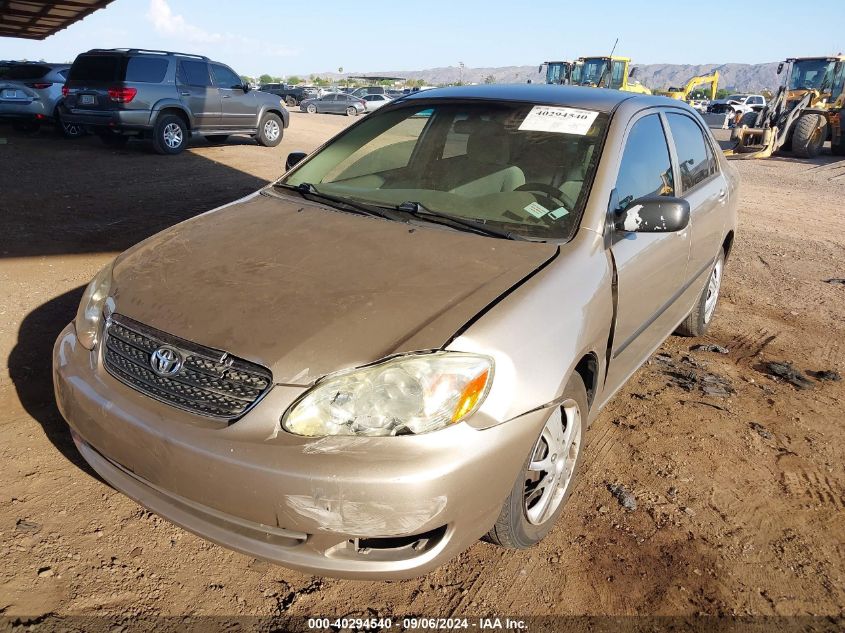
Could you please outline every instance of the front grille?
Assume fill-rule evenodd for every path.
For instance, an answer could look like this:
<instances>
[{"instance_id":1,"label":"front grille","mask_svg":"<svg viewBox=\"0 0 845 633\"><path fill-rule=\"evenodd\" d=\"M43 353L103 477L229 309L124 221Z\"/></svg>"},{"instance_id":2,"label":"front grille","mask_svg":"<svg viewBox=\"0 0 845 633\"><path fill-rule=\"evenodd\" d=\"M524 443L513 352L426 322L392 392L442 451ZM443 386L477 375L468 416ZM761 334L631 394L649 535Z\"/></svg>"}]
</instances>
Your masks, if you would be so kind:
<instances>
[{"instance_id":1,"label":"front grille","mask_svg":"<svg viewBox=\"0 0 845 633\"><path fill-rule=\"evenodd\" d=\"M272 378L269 370L259 365L231 356L225 352L200 346L149 327L121 315L113 314L106 325L103 354L105 368L114 377L143 394L175 407L204 416L233 421L244 415L271 388ZM153 353L164 345L173 349L182 357L181 367L172 375L164 376L154 371L151 362Z\"/></svg>"}]
</instances>

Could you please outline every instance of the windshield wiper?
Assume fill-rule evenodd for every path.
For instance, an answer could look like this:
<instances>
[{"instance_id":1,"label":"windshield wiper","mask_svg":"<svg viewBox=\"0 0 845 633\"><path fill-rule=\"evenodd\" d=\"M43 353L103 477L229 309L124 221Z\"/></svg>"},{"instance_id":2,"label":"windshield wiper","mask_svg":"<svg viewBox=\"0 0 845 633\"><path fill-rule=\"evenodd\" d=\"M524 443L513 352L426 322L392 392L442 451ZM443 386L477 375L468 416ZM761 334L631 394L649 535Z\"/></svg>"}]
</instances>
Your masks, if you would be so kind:
<instances>
[{"instance_id":1,"label":"windshield wiper","mask_svg":"<svg viewBox=\"0 0 845 633\"><path fill-rule=\"evenodd\" d=\"M511 232L493 228L483 222L467 218L460 217L432 210L425 207L420 203L415 201L407 201L398 205L393 209L407 213L415 217L425 219L429 221L440 220L439 224L463 227L479 234L495 237L513 240L525 240L524 236Z\"/></svg>"},{"instance_id":2,"label":"windshield wiper","mask_svg":"<svg viewBox=\"0 0 845 633\"><path fill-rule=\"evenodd\" d=\"M342 210L357 212L359 214L395 220L395 216L385 212L386 208L373 205L369 205L343 198L320 192L310 183L302 183L295 185L277 182L272 186L295 191L305 198L311 197Z\"/></svg>"}]
</instances>

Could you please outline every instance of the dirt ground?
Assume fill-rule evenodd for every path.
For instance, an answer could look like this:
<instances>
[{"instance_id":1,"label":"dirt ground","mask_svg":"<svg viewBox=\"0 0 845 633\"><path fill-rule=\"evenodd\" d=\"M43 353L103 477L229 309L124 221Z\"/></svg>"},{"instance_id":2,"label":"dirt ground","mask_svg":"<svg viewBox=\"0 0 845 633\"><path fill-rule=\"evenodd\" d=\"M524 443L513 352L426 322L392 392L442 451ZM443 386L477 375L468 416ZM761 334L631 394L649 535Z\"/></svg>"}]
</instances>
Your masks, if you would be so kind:
<instances>
[{"instance_id":1,"label":"dirt ground","mask_svg":"<svg viewBox=\"0 0 845 633\"><path fill-rule=\"evenodd\" d=\"M43 132L29 138L0 126L0 263L0 357L9 361L0 370L0 614L35 623L45 616L108 615L118 618L197 615L322 616L355 615L406 616L690 615L819 616L845 617L845 381L812 379L804 390L767 373L766 362L790 362L799 372L833 370L845 375L845 286L823 280L845 277L845 160L826 155L812 161L783 158L735 163L743 179L740 224L715 322L707 340L671 338L614 399L589 432L584 472L561 519L545 542L525 552L504 551L481 541L452 562L422 578L394 583L356 582L310 577L215 546L158 518L100 481L78 456L52 398L49 351L58 332L72 318L84 284L116 253L166 226L246 194L280 173L288 151L310 150L351 121L344 116L292 114L291 126L281 146L266 150L245 137L217 147L200 141L179 157L160 157L140 142L112 151L91 138L72 143ZM607 488L620 483L633 494L636 509L625 509ZM690 349L701 342L726 347L728 354Z\"/></svg>"}]
</instances>

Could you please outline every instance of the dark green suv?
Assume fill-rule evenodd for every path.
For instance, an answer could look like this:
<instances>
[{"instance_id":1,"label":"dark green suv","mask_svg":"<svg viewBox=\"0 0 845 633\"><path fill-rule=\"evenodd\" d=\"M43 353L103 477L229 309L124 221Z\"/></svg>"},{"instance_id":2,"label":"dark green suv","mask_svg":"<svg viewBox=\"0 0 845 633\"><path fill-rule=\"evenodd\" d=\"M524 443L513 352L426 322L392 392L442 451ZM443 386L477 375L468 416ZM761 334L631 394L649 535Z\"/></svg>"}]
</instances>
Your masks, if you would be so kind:
<instances>
[{"instance_id":1,"label":"dark green suv","mask_svg":"<svg viewBox=\"0 0 845 633\"><path fill-rule=\"evenodd\" d=\"M162 51L135 49L94 49L78 56L72 66L63 90L62 121L81 125L101 137L108 146L123 146L131 136L151 139L156 152L175 155L184 149L190 136L198 133L214 142L222 142L231 134L252 135L262 146L278 146L289 123L289 114L280 97L250 89L230 67L202 56Z\"/></svg>"}]
</instances>

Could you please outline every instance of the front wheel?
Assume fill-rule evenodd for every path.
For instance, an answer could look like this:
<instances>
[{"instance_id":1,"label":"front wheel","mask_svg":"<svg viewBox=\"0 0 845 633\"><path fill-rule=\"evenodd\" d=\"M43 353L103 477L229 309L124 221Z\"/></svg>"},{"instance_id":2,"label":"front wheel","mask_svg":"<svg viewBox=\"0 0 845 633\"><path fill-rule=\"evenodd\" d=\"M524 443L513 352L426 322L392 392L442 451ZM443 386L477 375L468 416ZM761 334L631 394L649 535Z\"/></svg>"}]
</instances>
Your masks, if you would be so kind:
<instances>
[{"instance_id":1,"label":"front wheel","mask_svg":"<svg viewBox=\"0 0 845 633\"><path fill-rule=\"evenodd\" d=\"M281 119L275 113L268 113L262 118L256 138L260 145L267 147L275 147L281 142L283 134L283 128Z\"/></svg>"},{"instance_id":2,"label":"front wheel","mask_svg":"<svg viewBox=\"0 0 845 633\"><path fill-rule=\"evenodd\" d=\"M358 112L357 108L353 106L349 106L346 110L346 115L349 116L357 116Z\"/></svg>"},{"instance_id":3,"label":"front wheel","mask_svg":"<svg viewBox=\"0 0 845 633\"><path fill-rule=\"evenodd\" d=\"M317 111L316 105L312 104L309 104L306 109L309 114L315 114Z\"/></svg>"},{"instance_id":4,"label":"front wheel","mask_svg":"<svg viewBox=\"0 0 845 633\"><path fill-rule=\"evenodd\" d=\"M167 155L174 155L179 153L184 150L187 144L188 136L188 131L187 126L183 119L176 115L168 114L160 117L156 122L153 134L153 147L157 153Z\"/></svg>"},{"instance_id":5,"label":"front wheel","mask_svg":"<svg viewBox=\"0 0 845 633\"><path fill-rule=\"evenodd\" d=\"M827 120L825 116L813 113L806 113L799 117L794 126L794 130L792 136L792 151L795 156L805 158L814 158L819 155L826 139L827 135Z\"/></svg>"},{"instance_id":6,"label":"front wheel","mask_svg":"<svg viewBox=\"0 0 845 633\"><path fill-rule=\"evenodd\" d=\"M583 433L588 410L587 395L583 380L575 373L568 382L564 391L561 404L552 410L524 465L523 469L504 503L497 521L485 538L498 545L512 549L524 549L541 541L550 531L560 514L572 490L581 462Z\"/></svg>"},{"instance_id":7,"label":"front wheel","mask_svg":"<svg viewBox=\"0 0 845 633\"><path fill-rule=\"evenodd\" d=\"M676 330L675 334L682 336L703 336L708 330L714 314L719 297L725 260L725 251L720 249L719 253L712 267L708 281L695 306L686 318Z\"/></svg>"}]
</instances>

